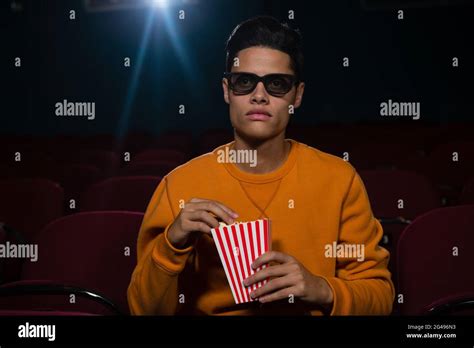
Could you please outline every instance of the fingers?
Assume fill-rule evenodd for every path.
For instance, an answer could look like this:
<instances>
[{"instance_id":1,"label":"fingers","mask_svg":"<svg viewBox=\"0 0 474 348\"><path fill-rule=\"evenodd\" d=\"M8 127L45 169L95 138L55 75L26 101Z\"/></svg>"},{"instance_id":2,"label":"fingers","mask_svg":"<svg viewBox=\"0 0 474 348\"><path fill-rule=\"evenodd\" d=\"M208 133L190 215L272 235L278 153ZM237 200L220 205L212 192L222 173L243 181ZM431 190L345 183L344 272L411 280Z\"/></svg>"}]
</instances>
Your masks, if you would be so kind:
<instances>
[{"instance_id":1,"label":"fingers","mask_svg":"<svg viewBox=\"0 0 474 348\"><path fill-rule=\"evenodd\" d=\"M205 223L201 221L190 221L189 224L189 231L196 231L205 233L210 234L211 232L211 227Z\"/></svg>"},{"instance_id":2,"label":"fingers","mask_svg":"<svg viewBox=\"0 0 474 348\"><path fill-rule=\"evenodd\" d=\"M284 253L275 251L270 251L265 253L255 260L252 264L252 268L255 269L259 268L261 265L274 261L281 263L286 263L291 262L296 260L292 257Z\"/></svg>"},{"instance_id":3,"label":"fingers","mask_svg":"<svg viewBox=\"0 0 474 348\"><path fill-rule=\"evenodd\" d=\"M238 214L234 211L222 203L221 202L208 200L198 198L194 198L189 202L212 202L216 204L229 215L233 217L233 218L237 218L238 216Z\"/></svg>"},{"instance_id":4,"label":"fingers","mask_svg":"<svg viewBox=\"0 0 474 348\"><path fill-rule=\"evenodd\" d=\"M210 234L212 228L218 227L219 223L217 219L224 221L228 224L232 224L234 222L234 218L238 217L238 214L221 203L216 201L194 198L185 204L184 208L180 212L168 231L168 237L173 244L178 246L185 245L193 232L201 232Z\"/></svg>"},{"instance_id":5,"label":"fingers","mask_svg":"<svg viewBox=\"0 0 474 348\"><path fill-rule=\"evenodd\" d=\"M225 209L221 207L221 205L216 202L212 201L208 201L202 200L203 201L193 202L191 206L186 207L192 211L197 211L199 210L213 213L214 215L222 220L228 224L234 223L234 216L236 216L236 213L230 213Z\"/></svg>"},{"instance_id":6,"label":"fingers","mask_svg":"<svg viewBox=\"0 0 474 348\"><path fill-rule=\"evenodd\" d=\"M218 226L219 224L217 220L212 215L207 212L203 210L200 210L196 211L192 211L188 213L188 216L189 220L197 222L200 221L206 223L209 228L209 232L211 228L219 227Z\"/></svg>"},{"instance_id":7,"label":"fingers","mask_svg":"<svg viewBox=\"0 0 474 348\"><path fill-rule=\"evenodd\" d=\"M261 287L255 290L250 294L252 298L261 298L262 296L266 297L265 295L269 296L269 294L274 293L278 293L282 289L284 289L295 286L295 281L293 275L285 275L287 276L276 278L271 280Z\"/></svg>"},{"instance_id":8,"label":"fingers","mask_svg":"<svg viewBox=\"0 0 474 348\"><path fill-rule=\"evenodd\" d=\"M297 296L295 295L297 291L296 287L288 287L283 289L282 289L268 295L259 298L260 303L265 303L280 300L287 299L292 295Z\"/></svg>"},{"instance_id":9,"label":"fingers","mask_svg":"<svg viewBox=\"0 0 474 348\"><path fill-rule=\"evenodd\" d=\"M177 220L178 231L182 231L177 235L184 235L186 236L193 231L197 231L209 234L211 229L219 226L218 218L228 224L234 223L234 218L239 215L221 203L215 201L196 198L192 198L185 206L180 213Z\"/></svg>"},{"instance_id":10,"label":"fingers","mask_svg":"<svg viewBox=\"0 0 474 348\"><path fill-rule=\"evenodd\" d=\"M283 265L278 265L267 267L257 272L245 279L244 286L250 286L255 283L259 282L270 277L281 277L291 273L291 267L286 264L281 264Z\"/></svg>"}]
</instances>

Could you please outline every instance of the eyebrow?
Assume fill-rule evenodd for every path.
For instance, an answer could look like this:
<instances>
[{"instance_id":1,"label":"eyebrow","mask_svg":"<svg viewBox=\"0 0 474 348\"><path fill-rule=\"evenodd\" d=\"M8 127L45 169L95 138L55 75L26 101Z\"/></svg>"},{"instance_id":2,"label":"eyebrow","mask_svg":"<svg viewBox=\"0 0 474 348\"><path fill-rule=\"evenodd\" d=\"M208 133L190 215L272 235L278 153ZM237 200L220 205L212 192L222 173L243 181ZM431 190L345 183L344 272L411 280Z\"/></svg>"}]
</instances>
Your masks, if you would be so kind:
<instances>
[{"instance_id":1,"label":"eyebrow","mask_svg":"<svg viewBox=\"0 0 474 348\"><path fill-rule=\"evenodd\" d=\"M256 75L260 77L270 75L286 75L297 76L293 73L279 72L273 72L262 75L257 74L252 72L244 71L230 71L230 73L236 73L249 74Z\"/></svg>"}]
</instances>

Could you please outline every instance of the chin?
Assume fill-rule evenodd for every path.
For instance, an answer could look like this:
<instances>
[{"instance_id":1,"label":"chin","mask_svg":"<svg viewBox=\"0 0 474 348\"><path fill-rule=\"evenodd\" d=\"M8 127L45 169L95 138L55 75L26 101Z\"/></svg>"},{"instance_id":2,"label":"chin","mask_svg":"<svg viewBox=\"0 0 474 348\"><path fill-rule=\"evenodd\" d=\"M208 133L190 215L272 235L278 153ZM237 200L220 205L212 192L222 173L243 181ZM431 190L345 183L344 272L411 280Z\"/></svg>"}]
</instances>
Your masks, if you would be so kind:
<instances>
[{"instance_id":1,"label":"chin","mask_svg":"<svg viewBox=\"0 0 474 348\"><path fill-rule=\"evenodd\" d=\"M266 125L262 124L260 125L249 125L245 127L239 128L235 128L238 135L242 138L247 141L254 142L252 141L261 142L270 139L276 136L279 133L274 129Z\"/></svg>"}]
</instances>

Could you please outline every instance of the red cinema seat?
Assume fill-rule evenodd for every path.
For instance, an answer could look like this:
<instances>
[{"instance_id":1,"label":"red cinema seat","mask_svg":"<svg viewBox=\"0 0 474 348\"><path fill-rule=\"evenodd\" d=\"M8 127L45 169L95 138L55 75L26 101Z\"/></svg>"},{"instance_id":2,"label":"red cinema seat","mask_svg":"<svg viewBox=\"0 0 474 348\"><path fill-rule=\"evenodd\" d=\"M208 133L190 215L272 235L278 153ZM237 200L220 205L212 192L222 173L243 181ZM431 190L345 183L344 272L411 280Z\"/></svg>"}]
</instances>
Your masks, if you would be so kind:
<instances>
[{"instance_id":1,"label":"red cinema seat","mask_svg":"<svg viewBox=\"0 0 474 348\"><path fill-rule=\"evenodd\" d=\"M440 206L440 202L432 183L425 177L412 171L398 170L372 170L368 171L361 171L360 175L365 185L371 204L374 215L379 218L388 218L403 217L406 219L411 219L421 214Z\"/></svg>"},{"instance_id":2,"label":"red cinema seat","mask_svg":"<svg viewBox=\"0 0 474 348\"><path fill-rule=\"evenodd\" d=\"M49 178L54 170L56 163L54 159L42 152L39 152L32 149L28 150L22 149L13 149L4 151L2 148L0 155L0 163L6 167L0 177L9 178Z\"/></svg>"},{"instance_id":3,"label":"red cinema seat","mask_svg":"<svg viewBox=\"0 0 474 348\"><path fill-rule=\"evenodd\" d=\"M234 140L234 138L232 130L222 129L213 129L205 132L200 136L199 141L199 154L203 154L209 152L210 152L219 146L230 142Z\"/></svg>"},{"instance_id":4,"label":"red cinema seat","mask_svg":"<svg viewBox=\"0 0 474 348\"><path fill-rule=\"evenodd\" d=\"M81 211L117 210L130 211L145 212L145 211L152 196L161 179L160 177L148 176L135 176L133 177L116 177L107 179L92 186L85 192L80 201Z\"/></svg>"},{"instance_id":5,"label":"red cinema seat","mask_svg":"<svg viewBox=\"0 0 474 348\"><path fill-rule=\"evenodd\" d=\"M474 292L474 279L471 275L474 262L474 205L466 205L436 209L417 218L406 228L400 237L398 244L398 294L403 296L403 301L400 305L401 315L416 315L427 314L431 312L449 312L448 308L462 310L466 310L466 306L474 304L474 297L470 297Z\"/></svg>"},{"instance_id":6,"label":"red cinema seat","mask_svg":"<svg viewBox=\"0 0 474 348\"><path fill-rule=\"evenodd\" d=\"M62 164L77 164L93 166L99 168L103 174L107 176L115 174L120 165L121 161L119 155L112 151L104 150L88 149L90 150L81 150L76 152L63 154L66 156L60 159Z\"/></svg>"},{"instance_id":7,"label":"red cinema seat","mask_svg":"<svg viewBox=\"0 0 474 348\"><path fill-rule=\"evenodd\" d=\"M0 220L23 235L27 240L31 240L36 233L49 222L63 215L63 202L64 194L63 190L58 183L44 179L13 179L0 181Z\"/></svg>"},{"instance_id":8,"label":"red cinema seat","mask_svg":"<svg viewBox=\"0 0 474 348\"><path fill-rule=\"evenodd\" d=\"M465 183L461 194L460 201L461 204L474 204L474 177L473 177Z\"/></svg>"},{"instance_id":9,"label":"red cinema seat","mask_svg":"<svg viewBox=\"0 0 474 348\"><path fill-rule=\"evenodd\" d=\"M86 148L91 149L95 151L100 150L110 151L114 151L116 147L117 141L114 135L110 134L95 134L97 135L85 136L82 144L82 148Z\"/></svg>"},{"instance_id":10,"label":"red cinema seat","mask_svg":"<svg viewBox=\"0 0 474 348\"><path fill-rule=\"evenodd\" d=\"M186 154L191 154L193 151L193 136L191 132L185 131L168 131L168 132L161 134L155 139L154 139L149 143L148 148L173 149L182 152Z\"/></svg>"},{"instance_id":11,"label":"red cinema seat","mask_svg":"<svg viewBox=\"0 0 474 348\"><path fill-rule=\"evenodd\" d=\"M13 243L30 242L34 237L46 224L63 215L63 209L64 195L63 190L57 183L44 179L14 179L8 180L0 181L0 222L5 224L2 232L4 240ZM21 266L24 261L20 258L8 258L0 261L2 272L0 275L1 281L10 281L18 279Z\"/></svg>"},{"instance_id":12,"label":"red cinema seat","mask_svg":"<svg viewBox=\"0 0 474 348\"><path fill-rule=\"evenodd\" d=\"M81 195L86 191L86 189L103 179L103 175L99 168L90 165L78 164L67 164L58 167L53 178L57 182L64 188L66 204L66 207L69 207L69 202L72 198L76 201L77 205Z\"/></svg>"},{"instance_id":13,"label":"red cinema seat","mask_svg":"<svg viewBox=\"0 0 474 348\"><path fill-rule=\"evenodd\" d=\"M421 214L431 210L440 206L440 202L432 185L425 177L414 172L401 170L384 170L361 171L360 174L366 188L375 217L379 219L382 225L384 233L381 245L387 249L390 253L389 269L392 273L393 280L396 284L397 270L397 257L396 246L400 235L408 224L410 220Z\"/></svg>"},{"instance_id":14,"label":"red cinema seat","mask_svg":"<svg viewBox=\"0 0 474 348\"><path fill-rule=\"evenodd\" d=\"M416 147L412 143L408 142L400 143L377 142L375 143L368 143L358 144L349 154L349 161L356 169L398 169L406 162L407 158L412 158L416 160L420 155Z\"/></svg>"},{"instance_id":15,"label":"red cinema seat","mask_svg":"<svg viewBox=\"0 0 474 348\"><path fill-rule=\"evenodd\" d=\"M122 140L118 142L118 149L122 152L137 153L146 149L150 146L149 145L153 139L153 137L151 134L144 132L133 132L126 134Z\"/></svg>"},{"instance_id":16,"label":"red cinema seat","mask_svg":"<svg viewBox=\"0 0 474 348\"><path fill-rule=\"evenodd\" d=\"M141 152L132 157L132 162L164 161L175 162L177 165L185 163L189 159L187 154L180 151L168 149L149 149Z\"/></svg>"},{"instance_id":17,"label":"red cinema seat","mask_svg":"<svg viewBox=\"0 0 474 348\"><path fill-rule=\"evenodd\" d=\"M119 172L118 176L156 176L163 177L180 165L173 161L163 160L161 161L133 162L121 168Z\"/></svg>"},{"instance_id":18,"label":"red cinema seat","mask_svg":"<svg viewBox=\"0 0 474 348\"><path fill-rule=\"evenodd\" d=\"M474 142L468 142L458 141L460 142L455 142L439 145L431 152L429 156L431 168L431 174L435 183L445 186L450 186L461 189L463 185L468 179L474 175Z\"/></svg>"},{"instance_id":19,"label":"red cinema seat","mask_svg":"<svg viewBox=\"0 0 474 348\"><path fill-rule=\"evenodd\" d=\"M0 286L0 308L6 310L44 310L71 311L100 314L128 313L127 290L131 275L136 264L136 242L143 217L143 213L109 211L111 212L92 212L80 213L63 217L52 222L36 235L32 243L38 245L38 256L36 262L28 260L24 263L20 281ZM71 301L71 295L75 295L75 301Z\"/></svg>"}]
</instances>

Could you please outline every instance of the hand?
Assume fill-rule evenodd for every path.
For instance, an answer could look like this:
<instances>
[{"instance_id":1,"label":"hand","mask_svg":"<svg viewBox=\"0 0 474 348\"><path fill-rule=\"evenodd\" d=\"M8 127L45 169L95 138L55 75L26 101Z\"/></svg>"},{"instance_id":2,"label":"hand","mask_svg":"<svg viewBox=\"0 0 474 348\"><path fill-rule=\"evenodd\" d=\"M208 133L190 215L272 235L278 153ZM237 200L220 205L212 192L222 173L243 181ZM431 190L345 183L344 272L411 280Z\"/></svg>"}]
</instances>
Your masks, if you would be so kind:
<instances>
[{"instance_id":1,"label":"hand","mask_svg":"<svg viewBox=\"0 0 474 348\"><path fill-rule=\"evenodd\" d=\"M254 298L258 298L261 303L270 302L283 299L288 299L290 295L312 304L320 305L326 308L332 306L333 298L333 293L328 283L322 278L312 274L299 262L293 257L284 253L275 251L271 251L262 255L254 261L251 268L256 269L265 264L272 262L278 262L279 264L269 266L260 270L246 279L243 285L248 286L273 276L265 285L253 291L250 295Z\"/></svg>"},{"instance_id":2,"label":"hand","mask_svg":"<svg viewBox=\"0 0 474 348\"><path fill-rule=\"evenodd\" d=\"M203 199L193 198L189 202L185 203L184 207L171 225L168 231L168 238L171 244L179 248L181 248L187 244L190 236L194 232L198 232L210 234L211 228L219 227L219 223L217 219L220 219L228 224L232 224L239 215L221 203L216 201Z\"/></svg>"}]
</instances>

